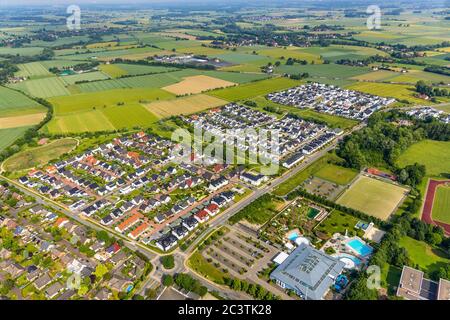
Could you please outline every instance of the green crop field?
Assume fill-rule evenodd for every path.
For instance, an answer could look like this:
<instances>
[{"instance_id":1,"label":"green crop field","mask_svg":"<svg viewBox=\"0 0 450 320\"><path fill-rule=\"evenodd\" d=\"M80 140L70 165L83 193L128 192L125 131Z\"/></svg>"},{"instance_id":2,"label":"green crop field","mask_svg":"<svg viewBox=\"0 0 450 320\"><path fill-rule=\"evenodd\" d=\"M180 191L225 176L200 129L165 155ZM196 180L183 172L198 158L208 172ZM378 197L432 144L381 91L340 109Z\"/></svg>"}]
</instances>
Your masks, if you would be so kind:
<instances>
[{"instance_id":1,"label":"green crop field","mask_svg":"<svg viewBox=\"0 0 450 320\"><path fill-rule=\"evenodd\" d=\"M102 111L111 123L116 129L131 128L135 126L144 127L148 127L159 119L156 116L152 114L144 107L137 103L132 103L125 106L114 106L108 107Z\"/></svg>"},{"instance_id":2,"label":"green crop field","mask_svg":"<svg viewBox=\"0 0 450 320\"><path fill-rule=\"evenodd\" d=\"M117 78L121 76L128 75L139 75L159 73L168 72L178 70L175 68L171 68L159 66L134 65L132 64L110 64L108 65L101 65L100 68L103 72L114 78Z\"/></svg>"},{"instance_id":3,"label":"green crop field","mask_svg":"<svg viewBox=\"0 0 450 320\"><path fill-rule=\"evenodd\" d=\"M387 220L401 202L406 195L408 190L399 186L372 178L361 176L351 185L337 201L340 204L363 212L383 220Z\"/></svg>"},{"instance_id":4,"label":"green crop field","mask_svg":"<svg viewBox=\"0 0 450 320\"><path fill-rule=\"evenodd\" d=\"M370 72L370 68L366 67L357 67L342 65L333 64L309 65L302 65L298 64L290 65L282 65L276 69L276 73L286 73L291 74L308 73L311 79L316 79L324 78L333 79L347 79Z\"/></svg>"},{"instance_id":5,"label":"green crop field","mask_svg":"<svg viewBox=\"0 0 450 320\"><path fill-rule=\"evenodd\" d=\"M0 47L0 55L12 55L27 56L31 56L36 55L42 53L43 49L44 48L36 47L17 48L5 47Z\"/></svg>"},{"instance_id":6,"label":"green crop field","mask_svg":"<svg viewBox=\"0 0 450 320\"><path fill-rule=\"evenodd\" d=\"M218 89L207 94L209 94L222 99L230 101L236 101L248 99L258 96L264 95L273 92L283 90L288 88L293 87L299 84L299 82L288 78L272 78L274 79L269 79L251 83L242 85L237 87L233 87L222 89Z\"/></svg>"},{"instance_id":7,"label":"green crop field","mask_svg":"<svg viewBox=\"0 0 450 320\"><path fill-rule=\"evenodd\" d=\"M444 141L423 140L409 147L406 151L401 154L396 163L400 168L410 164L418 163L426 166L426 172L428 176L437 176L450 173L450 142Z\"/></svg>"},{"instance_id":8,"label":"green crop field","mask_svg":"<svg viewBox=\"0 0 450 320\"><path fill-rule=\"evenodd\" d=\"M17 127L19 128L1 129L0 130L0 152L9 146L15 141L22 136L29 127Z\"/></svg>"},{"instance_id":9,"label":"green crop field","mask_svg":"<svg viewBox=\"0 0 450 320\"><path fill-rule=\"evenodd\" d=\"M52 97L59 96L69 95L70 93L65 86L63 81L57 77L51 77L45 78L32 80L28 80L17 84L13 84L9 85L11 88L21 90L32 96L43 98L48 98Z\"/></svg>"},{"instance_id":10,"label":"green crop field","mask_svg":"<svg viewBox=\"0 0 450 320\"><path fill-rule=\"evenodd\" d=\"M116 105L121 103L144 102L149 102L157 100L162 100L174 98L174 95L166 91L159 89L119 89L93 93L79 94L66 97L59 97L48 99L53 105L55 109L55 114L70 113L76 112L81 110L85 110L103 107L103 106Z\"/></svg>"},{"instance_id":11,"label":"green crop field","mask_svg":"<svg viewBox=\"0 0 450 320\"><path fill-rule=\"evenodd\" d=\"M18 65L19 69L21 70L16 73L16 76L23 77L32 77L30 78L38 77L42 77L49 76L52 74L39 62L32 62L30 63L22 64Z\"/></svg>"},{"instance_id":12,"label":"green crop field","mask_svg":"<svg viewBox=\"0 0 450 320\"><path fill-rule=\"evenodd\" d=\"M309 61L307 63L314 63L318 64L322 62L320 56L316 54L306 52L302 49L294 47L290 47L285 49L281 48L276 48L257 50L256 52L260 55L267 56L278 60L282 62L290 58ZM284 59L280 58L284 57Z\"/></svg>"},{"instance_id":13,"label":"green crop field","mask_svg":"<svg viewBox=\"0 0 450 320\"><path fill-rule=\"evenodd\" d=\"M406 236L401 238L399 244L408 251L408 255L414 265L418 264L420 268L425 270L429 274L435 271L437 271L442 267L449 264L450 260L448 256L442 250L433 248L424 242L416 240L412 238Z\"/></svg>"},{"instance_id":14,"label":"green crop field","mask_svg":"<svg viewBox=\"0 0 450 320\"><path fill-rule=\"evenodd\" d=\"M422 104L426 101L421 99L413 97L415 92L414 87L410 85L390 84L383 83L363 82L359 82L348 86L347 85L346 89L354 90L363 92L384 97L391 97L400 100L407 100L412 103Z\"/></svg>"},{"instance_id":15,"label":"green crop field","mask_svg":"<svg viewBox=\"0 0 450 320\"><path fill-rule=\"evenodd\" d=\"M336 183L341 185L345 185L349 183L358 175L358 171L346 168L331 164L328 164L315 173L315 176L322 179Z\"/></svg>"},{"instance_id":16,"label":"green crop field","mask_svg":"<svg viewBox=\"0 0 450 320\"><path fill-rule=\"evenodd\" d=\"M98 109L96 110L89 110L81 111L71 114L55 115L50 122L46 125L45 130L52 134L77 133L85 132L106 131L112 131L116 129L103 112L103 111Z\"/></svg>"},{"instance_id":17,"label":"green crop field","mask_svg":"<svg viewBox=\"0 0 450 320\"><path fill-rule=\"evenodd\" d=\"M43 146L25 150L16 154L9 158L4 162L3 167L5 170L10 172L23 170L47 164L52 160L59 158L63 154L69 152L75 148L78 143L76 139L68 138L57 140Z\"/></svg>"},{"instance_id":18,"label":"green crop field","mask_svg":"<svg viewBox=\"0 0 450 320\"><path fill-rule=\"evenodd\" d=\"M32 113L38 113L47 111L47 109L28 97L19 92L10 89L5 87L0 86L0 117L12 116L21 115Z\"/></svg>"},{"instance_id":19,"label":"green crop field","mask_svg":"<svg viewBox=\"0 0 450 320\"><path fill-rule=\"evenodd\" d=\"M110 78L102 72L98 71L94 72L91 72L79 74L63 76L59 78L67 85L72 85L78 82L85 81L92 81L105 80Z\"/></svg>"},{"instance_id":20,"label":"green crop field","mask_svg":"<svg viewBox=\"0 0 450 320\"><path fill-rule=\"evenodd\" d=\"M445 223L450 224L450 210L449 212L450 204L450 186L441 185L437 187L433 204L432 210L432 214L433 220L439 221Z\"/></svg>"}]
</instances>

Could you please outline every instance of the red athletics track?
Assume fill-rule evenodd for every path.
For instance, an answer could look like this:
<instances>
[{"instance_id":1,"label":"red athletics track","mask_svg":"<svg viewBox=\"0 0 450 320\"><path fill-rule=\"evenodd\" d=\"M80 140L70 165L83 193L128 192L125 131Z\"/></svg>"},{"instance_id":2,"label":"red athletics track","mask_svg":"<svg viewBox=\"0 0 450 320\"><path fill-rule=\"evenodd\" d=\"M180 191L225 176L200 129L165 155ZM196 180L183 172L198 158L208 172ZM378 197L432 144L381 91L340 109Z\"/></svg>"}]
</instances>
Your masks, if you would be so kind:
<instances>
[{"instance_id":1,"label":"red athletics track","mask_svg":"<svg viewBox=\"0 0 450 320\"><path fill-rule=\"evenodd\" d=\"M432 210L436 189L437 187L442 184L450 183L449 179L446 181L442 181L430 180L428 186L422 213L422 220L427 223L441 226L444 230L446 234L450 234L450 225L445 223L440 222L432 220Z\"/></svg>"}]
</instances>

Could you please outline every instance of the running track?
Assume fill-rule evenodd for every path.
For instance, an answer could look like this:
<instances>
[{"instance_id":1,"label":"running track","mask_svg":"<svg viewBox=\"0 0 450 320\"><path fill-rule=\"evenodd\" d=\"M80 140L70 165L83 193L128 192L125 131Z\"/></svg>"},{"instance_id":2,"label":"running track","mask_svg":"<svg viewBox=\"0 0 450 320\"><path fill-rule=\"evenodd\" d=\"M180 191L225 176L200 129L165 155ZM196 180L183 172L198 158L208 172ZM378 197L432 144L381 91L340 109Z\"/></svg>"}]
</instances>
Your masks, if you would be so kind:
<instances>
[{"instance_id":1,"label":"running track","mask_svg":"<svg viewBox=\"0 0 450 320\"><path fill-rule=\"evenodd\" d=\"M444 230L446 234L450 234L450 225L445 223L440 222L432 220L432 210L436 189L439 185L443 184L448 183L450 182L449 180L445 181L441 181L431 180L430 179L426 195L423 209L422 214L422 220L427 223L441 226Z\"/></svg>"}]
</instances>

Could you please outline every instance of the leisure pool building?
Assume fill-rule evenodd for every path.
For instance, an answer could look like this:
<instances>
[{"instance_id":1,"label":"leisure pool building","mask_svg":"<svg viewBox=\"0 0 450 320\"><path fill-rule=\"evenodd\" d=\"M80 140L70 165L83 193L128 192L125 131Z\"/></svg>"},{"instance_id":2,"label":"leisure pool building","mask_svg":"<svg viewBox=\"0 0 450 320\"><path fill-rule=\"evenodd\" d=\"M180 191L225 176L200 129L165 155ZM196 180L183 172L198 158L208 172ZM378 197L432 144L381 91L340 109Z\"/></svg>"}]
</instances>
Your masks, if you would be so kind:
<instances>
[{"instance_id":1,"label":"leisure pool building","mask_svg":"<svg viewBox=\"0 0 450 320\"><path fill-rule=\"evenodd\" d=\"M301 244L274 270L270 276L279 286L285 289L289 289L294 291L302 298L308 300L319 300L323 298L335 281L337 277L344 269L345 263L318 250L306 244Z\"/></svg>"}]
</instances>

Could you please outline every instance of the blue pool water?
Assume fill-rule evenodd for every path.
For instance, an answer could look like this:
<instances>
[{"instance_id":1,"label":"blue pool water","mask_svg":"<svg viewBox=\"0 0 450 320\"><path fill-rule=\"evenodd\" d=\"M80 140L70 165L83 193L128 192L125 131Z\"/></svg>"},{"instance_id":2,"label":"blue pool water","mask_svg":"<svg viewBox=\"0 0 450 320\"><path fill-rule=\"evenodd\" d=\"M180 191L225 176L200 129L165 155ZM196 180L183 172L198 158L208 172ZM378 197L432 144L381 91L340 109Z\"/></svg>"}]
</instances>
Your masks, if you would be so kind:
<instances>
[{"instance_id":1,"label":"blue pool water","mask_svg":"<svg viewBox=\"0 0 450 320\"><path fill-rule=\"evenodd\" d=\"M365 244L361 241L358 239L354 239L348 242L347 241L347 245L360 255L364 257L372 253L373 249L373 248Z\"/></svg>"},{"instance_id":2,"label":"blue pool water","mask_svg":"<svg viewBox=\"0 0 450 320\"><path fill-rule=\"evenodd\" d=\"M296 241L294 240L297 239L299 236L297 232L293 232L289 235L288 239L292 241Z\"/></svg>"}]
</instances>

